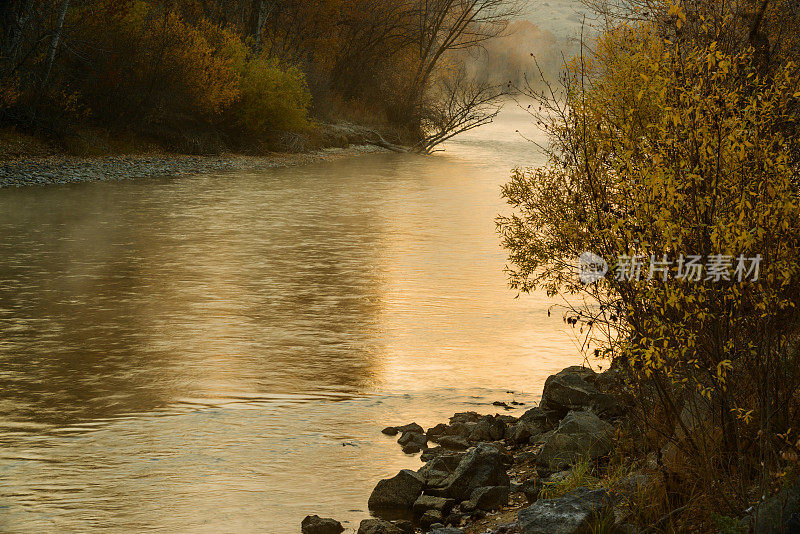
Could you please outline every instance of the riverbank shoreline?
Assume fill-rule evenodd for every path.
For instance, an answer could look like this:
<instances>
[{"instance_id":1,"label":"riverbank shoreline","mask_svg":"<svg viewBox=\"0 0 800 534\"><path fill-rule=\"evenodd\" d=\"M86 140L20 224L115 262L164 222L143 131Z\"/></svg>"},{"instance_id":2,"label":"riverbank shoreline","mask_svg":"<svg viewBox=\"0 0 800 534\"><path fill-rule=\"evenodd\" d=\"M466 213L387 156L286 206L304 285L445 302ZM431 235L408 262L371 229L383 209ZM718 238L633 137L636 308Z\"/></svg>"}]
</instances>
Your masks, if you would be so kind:
<instances>
[{"instance_id":1,"label":"riverbank shoreline","mask_svg":"<svg viewBox=\"0 0 800 534\"><path fill-rule=\"evenodd\" d=\"M503 413L481 415L476 412L461 412L426 430L414 422L385 428L380 432L395 438L405 454L421 453L422 467L415 471L406 468L393 477L379 481L367 499L371 518L346 531L361 534L582 534L593 532L628 534L701 531L691 518L677 527L670 519L689 505L669 504L665 508L653 508L681 476L680 463L663 449L661 454L645 453L630 442L631 406L620 390L619 372L614 369L599 373L583 366L571 366L547 378L539 405L527 409L520 417ZM800 481L770 497L765 496L742 517L728 518L729 532L796 533L796 518L800 512ZM302 534L340 534L347 529L335 519L309 515L301 523ZM519 407L495 401L494 405L509 410Z\"/></svg>"},{"instance_id":2,"label":"riverbank shoreline","mask_svg":"<svg viewBox=\"0 0 800 534\"><path fill-rule=\"evenodd\" d=\"M304 165L375 153L389 153L389 150L377 146L365 145L351 145L345 148L333 147L298 153L275 153L267 155L251 156L236 154L210 155L150 154L90 157L69 156L65 155L16 159L0 161L0 189L14 187L41 186L101 181L117 181L169 176L180 176L233 171L255 171Z\"/></svg>"}]
</instances>

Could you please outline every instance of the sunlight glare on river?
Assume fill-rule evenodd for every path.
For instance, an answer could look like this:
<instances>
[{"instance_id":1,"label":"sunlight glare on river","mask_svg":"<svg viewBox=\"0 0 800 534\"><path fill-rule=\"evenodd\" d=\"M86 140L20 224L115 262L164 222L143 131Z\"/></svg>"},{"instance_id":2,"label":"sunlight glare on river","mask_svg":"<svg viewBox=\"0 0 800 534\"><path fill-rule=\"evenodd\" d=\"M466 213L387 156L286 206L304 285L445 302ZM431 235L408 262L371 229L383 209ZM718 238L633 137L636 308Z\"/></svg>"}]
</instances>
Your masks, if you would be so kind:
<instances>
[{"instance_id":1,"label":"sunlight glare on river","mask_svg":"<svg viewBox=\"0 0 800 534\"><path fill-rule=\"evenodd\" d=\"M375 154L270 171L0 190L0 478L0 532L122 531L295 533L306 514L336 517L353 530L367 514L366 501L377 480L420 465L418 457L403 455L395 441L379 433L383 426L415 421L427 427L458 411L496 412L493 400L537 401L547 374L582 361L560 313L546 314L554 300L510 292L493 219L505 208L498 191L512 167L542 164L542 154L514 131L537 135L526 115L511 103L495 123L457 138L433 156Z\"/></svg>"}]
</instances>

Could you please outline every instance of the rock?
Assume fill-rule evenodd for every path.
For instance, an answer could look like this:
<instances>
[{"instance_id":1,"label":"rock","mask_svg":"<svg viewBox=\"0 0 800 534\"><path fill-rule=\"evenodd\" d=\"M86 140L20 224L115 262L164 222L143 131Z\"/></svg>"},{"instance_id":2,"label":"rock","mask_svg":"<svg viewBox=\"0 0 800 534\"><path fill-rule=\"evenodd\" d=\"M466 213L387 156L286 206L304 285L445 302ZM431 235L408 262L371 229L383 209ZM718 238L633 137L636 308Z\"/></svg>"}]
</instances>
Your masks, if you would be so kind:
<instances>
[{"instance_id":1,"label":"rock","mask_svg":"<svg viewBox=\"0 0 800 534\"><path fill-rule=\"evenodd\" d=\"M445 525L458 527L462 524L463 515L460 513L454 511L449 514L445 519Z\"/></svg>"},{"instance_id":2,"label":"rock","mask_svg":"<svg viewBox=\"0 0 800 534\"><path fill-rule=\"evenodd\" d=\"M403 534L415 534L415 527L412 521L406 520L398 520L394 521L394 525L400 529Z\"/></svg>"},{"instance_id":3,"label":"rock","mask_svg":"<svg viewBox=\"0 0 800 534\"><path fill-rule=\"evenodd\" d=\"M526 499L530 504L536 501L542 488L542 483L541 479L537 478L532 478L525 481L521 484L520 491L525 495Z\"/></svg>"},{"instance_id":4,"label":"rock","mask_svg":"<svg viewBox=\"0 0 800 534\"><path fill-rule=\"evenodd\" d=\"M425 487L438 487L442 485L445 479L453 473L458 466L463 455L458 453L451 453L438 456L426 463L423 467L419 469L418 473L424 481Z\"/></svg>"},{"instance_id":5,"label":"rock","mask_svg":"<svg viewBox=\"0 0 800 534\"><path fill-rule=\"evenodd\" d=\"M386 435L391 436L397 435L399 431L397 427L391 426L390 426L381 430L382 433Z\"/></svg>"},{"instance_id":6,"label":"rock","mask_svg":"<svg viewBox=\"0 0 800 534\"><path fill-rule=\"evenodd\" d=\"M398 431L401 433L411 432L419 434L424 434L424 430L421 426L414 422L405 425L397 427Z\"/></svg>"},{"instance_id":7,"label":"rock","mask_svg":"<svg viewBox=\"0 0 800 534\"><path fill-rule=\"evenodd\" d=\"M754 532L760 534L794 534L800 531L800 523L798 515L800 511L800 479L794 485L782 489L776 494L768 498L756 506L750 517L746 517L746 523L750 528L749 532Z\"/></svg>"},{"instance_id":8,"label":"rock","mask_svg":"<svg viewBox=\"0 0 800 534\"><path fill-rule=\"evenodd\" d=\"M515 457L515 463L522 464L526 464L531 463L536 461L537 454L532 451L524 451L519 453Z\"/></svg>"},{"instance_id":9,"label":"rock","mask_svg":"<svg viewBox=\"0 0 800 534\"><path fill-rule=\"evenodd\" d=\"M568 467L585 458L596 459L609 453L610 447L611 425L601 420L598 416L591 412L579 412L573 411L563 418L558 428L545 442L537 456L537 465L548 471L553 471Z\"/></svg>"},{"instance_id":10,"label":"rock","mask_svg":"<svg viewBox=\"0 0 800 534\"><path fill-rule=\"evenodd\" d=\"M417 515L421 515L428 510L436 510L440 512L444 515L448 514L456 503L455 499L426 495L420 495L413 505L413 512Z\"/></svg>"},{"instance_id":11,"label":"rock","mask_svg":"<svg viewBox=\"0 0 800 534\"><path fill-rule=\"evenodd\" d=\"M443 429L441 434L436 435L430 440L438 442L443 436L458 436L466 438L470 435L476 423L472 422L464 423L466 422L457 422L450 425L448 425Z\"/></svg>"},{"instance_id":12,"label":"rock","mask_svg":"<svg viewBox=\"0 0 800 534\"><path fill-rule=\"evenodd\" d=\"M465 437L459 436L453 436L448 435L444 436L441 436L438 438L438 442L442 447L453 450L466 450L470 445L469 441Z\"/></svg>"},{"instance_id":13,"label":"rock","mask_svg":"<svg viewBox=\"0 0 800 534\"><path fill-rule=\"evenodd\" d=\"M429 440L434 441L434 438L445 434L449 428L448 424L440 423L430 428L426 431L426 435Z\"/></svg>"},{"instance_id":14,"label":"rock","mask_svg":"<svg viewBox=\"0 0 800 534\"><path fill-rule=\"evenodd\" d=\"M415 472L410 470L402 470L394 478L380 480L369 497L368 504L369 509L393 508L396 509L410 509L422 491L423 485L423 480L421 476Z\"/></svg>"},{"instance_id":15,"label":"rock","mask_svg":"<svg viewBox=\"0 0 800 534\"><path fill-rule=\"evenodd\" d=\"M434 524L443 522L444 518L440 510L429 509L423 513L419 520L419 524L425 529L430 528Z\"/></svg>"},{"instance_id":16,"label":"rock","mask_svg":"<svg viewBox=\"0 0 800 534\"><path fill-rule=\"evenodd\" d=\"M543 432L537 423L530 421L520 421L510 428L510 434L508 438L513 444L520 445L529 444L531 440L541 435Z\"/></svg>"},{"instance_id":17,"label":"rock","mask_svg":"<svg viewBox=\"0 0 800 534\"><path fill-rule=\"evenodd\" d=\"M506 424L506 426L513 425L517 423L518 422L518 418L510 415L501 414L497 414L493 417L500 420Z\"/></svg>"},{"instance_id":18,"label":"rock","mask_svg":"<svg viewBox=\"0 0 800 534\"><path fill-rule=\"evenodd\" d=\"M482 416L475 412L471 411L469 412L462 412L456 413L451 417L449 419L450 425L453 425L457 423L477 423Z\"/></svg>"},{"instance_id":19,"label":"rock","mask_svg":"<svg viewBox=\"0 0 800 534\"><path fill-rule=\"evenodd\" d=\"M487 486L508 486L510 481L505 468L504 459L497 449L488 445L481 444L465 454L452 474L443 481L444 490L446 494L459 500L466 500L476 488Z\"/></svg>"},{"instance_id":20,"label":"rock","mask_svg":"<svg viewBox=\"0 0 800 534\"><path fill-rule=\"evenodd\" d=\"M438 447L426 448L424 449L420 457L421 461L427 462L440 455L449 453L452 451L440 446L436 446Z\"/></svg>"},{"instance_id":21,"label":"rock","mask_svg":"<svg viewBox=\"0 0 800 534\"><path fill-rule=\"evenodd\" d=\"M530 506L518 512L518 521L521 534L582 534L592 532L591 526L596 518L605 516L611 512L612 506L611 497L602 489L592 490L582 487L574 490L559 498L538 500Z\"/></svg>"},{"instance_id":22,"label":"rock","mask_svg":"<svg viewBox=\"0 0 800 534\"><path fill-rule=\"evenodd\" d=\"M339 521L329 518L322 518L316 515L309 515L304 518L301 523L301 530L302 534L339 534L344 531L344 528Z\"/></svg>"},{"instance_id":23,"label":"rock","mask_svg":"<svg viewBox=\"0 0 800 534\"><path fill-rule=\"evenodd\" d=\"M489 486L485 487L476 488L472 493L469 500L475 503L475 508L487 511L491 511L496 510L502 506L508 505L509 499L509 486Z\"/></svg>"},{"instance_id":24,"label":"rock","mask_svg":"<svg viewBox=\"0 0 800 534\"><path fill-rule=\"evenodd\" d=\"M402 447L404 453L416 453L418 452L427 446L427 439L424 434L409 431L405 431L398 440L398 442Z\"/></svg>"},{"instance_id":25,"label":"rock","mask_svg":"<svg viewBox=\"0 0 800 534\"><path fill-rule=\"evenodd\" d=\"M472 442L477 442L484 441L488 442L502 440L505 434L506 424L501 420L490 415L488 415L481 418L477 423L475 427L472 431L468 439Z\"/></svg>"},{"instance_id":26,"label":"rock","mask_svg":"<svg viewBox=\"0 0 800 534\"><path fill-rule=\"evenodd\" d=\"M357 534L403 534L403 531L396 525L384 520L376 519L366 519L361 521L358 529Z\"/></svg>"},{"instance_id":27,"label":"rock","mask_svg":"<svg viewBox=\"0 0 800 534\"><path fill-rule=\"evenodd\" d=\"M571 366L547 378L542 395L541 407L548 410L552 410L562 416L571 410L591 409L599 415L605 415L612 416L621 413L621 406L615 396L600 392L594 384L597 376L593 370L577 366Z\"/></svg>"},{"instance_id":28,"label":"rock","mask_svg":"<svg viewBox=\"0 0 800 534\"><path fill-rule=\"evenodd\" d=\"M557 413L551 411L547 411L540 407L533 407L526 411L523 415L518 418L518 422L528 422L533 423L544 430L547 429L551 429L560 419Z\"/></svg>"},{"instance_id":29,"label":"rock","mask_svg":"<svg viewBox=\"0 0 800 534\"><path fill-rule=\"evenodd\" d=\"M464 530L460 528L450 527L441 527L430 531L429 534L466 534Z\"/></svg>"}]
</instances>

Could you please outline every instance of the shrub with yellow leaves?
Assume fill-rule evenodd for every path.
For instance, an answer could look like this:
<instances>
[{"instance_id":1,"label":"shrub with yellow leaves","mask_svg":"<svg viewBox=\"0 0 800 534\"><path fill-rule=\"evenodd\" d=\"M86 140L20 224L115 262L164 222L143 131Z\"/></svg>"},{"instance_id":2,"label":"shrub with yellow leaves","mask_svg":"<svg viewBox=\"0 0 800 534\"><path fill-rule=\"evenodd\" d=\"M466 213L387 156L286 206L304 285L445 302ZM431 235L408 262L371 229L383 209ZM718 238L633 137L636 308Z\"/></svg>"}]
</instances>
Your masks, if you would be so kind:
<instances>
[{"instance_id":1,"label":"shrub with yellow leaves","mask_svg":"<svg viewBox=\"0 0 800 534\"><path fill-rule=\"evenodd\" d=\"M796 348L800 319L800 198L798 194L798 163L792 156L796 141L785 133L794 131L800 107L800 67L787 59L766 74L757 68L752 48L732 53L720 48L716 37L726 30L725 26L699 24L696 38L668 38L653 23L625 24L603 34L594 52L572 60L563 79L563 94L534 95L543 109L539 117L552 137L546 167L515 171L502 193L515 211L497 222L513 266L509 271L511 287L526 293L538 288L571 296L568 320L580 329L599 354L608 355L622 371L643 422L659 437L658 447L670 444L681 449L692 475L728 513L739 513L748 506L750 485L732 482L732 473L756 484L764 473L779 471L781 440L776 436L797 421L800 354ZM653 262L667 267L639 280L613 271L593 284L582 284L574 272L577 257L588 250L612 262L620 258L642 258L644 274ZM679 275L681 254L729 261L730 275L705 273L695 281ZM683 407L692 399L703 399L709 407L701 424L688 427ZM733 273L739 259L761 258L758 275L740 279ZM680 29L687 19L679 6L669 10L675 27ZM718 442L695 438L698 433L719 436Z\"/></svg>"}]
</instances>

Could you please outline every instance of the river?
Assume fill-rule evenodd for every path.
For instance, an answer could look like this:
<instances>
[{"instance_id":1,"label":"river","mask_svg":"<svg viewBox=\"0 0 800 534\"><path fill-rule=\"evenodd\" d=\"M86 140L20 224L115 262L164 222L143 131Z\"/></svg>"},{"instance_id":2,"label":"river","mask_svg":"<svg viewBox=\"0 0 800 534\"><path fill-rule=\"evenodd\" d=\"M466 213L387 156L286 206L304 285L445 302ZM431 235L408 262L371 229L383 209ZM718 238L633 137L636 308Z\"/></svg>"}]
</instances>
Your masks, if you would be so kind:
<instances>
[{"instance_id":1,"label":"river","mask_svg":"<svg viewBox=\"0 0 800 534\"><path fill-rule=\"evenodd\" d=\"M0 190L0 532L148 531L298 533L300 520L309 513L335 517L353 529L367 516L366 501L377 480L421 463L379 432L386 425L415 421L427 427L465 409L494 414L493 400L536 402L547 375L582 360L558 310L548 317L552 299L508 291L494 218L506 209L498 193L512 166L541 164L541 151L514 132L518 129L536 137L528 116L511 104L496 122L457 138L434 156L375 154L270 171Z\"/></svg>"}]
</instances>

